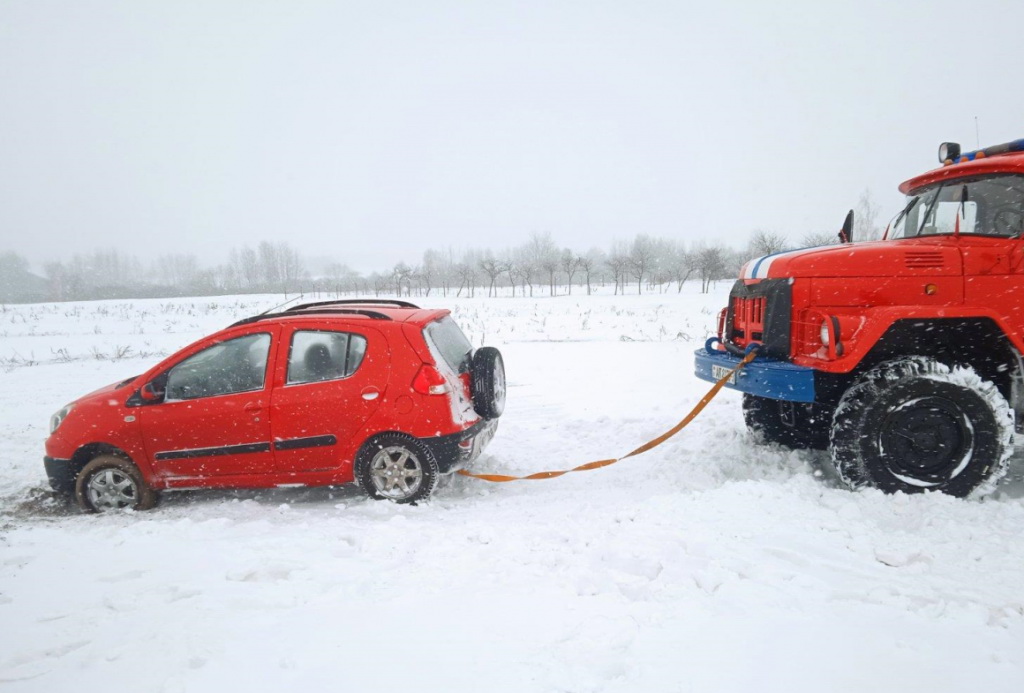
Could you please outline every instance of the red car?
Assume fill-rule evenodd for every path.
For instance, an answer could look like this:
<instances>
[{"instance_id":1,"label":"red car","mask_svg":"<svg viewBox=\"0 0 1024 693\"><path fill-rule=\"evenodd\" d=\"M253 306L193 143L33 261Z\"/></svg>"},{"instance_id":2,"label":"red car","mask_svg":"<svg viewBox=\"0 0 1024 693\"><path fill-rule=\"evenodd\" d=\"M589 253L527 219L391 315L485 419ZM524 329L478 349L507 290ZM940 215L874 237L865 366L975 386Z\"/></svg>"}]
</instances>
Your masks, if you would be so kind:
<instances>
[{"instance_id":1,"label":"red car","mask_svg":"<svg viewBox=\"0 0 1024 693\"><path fill-rule=\"evenodd\" d=\"M447 310L426 310L407 302L359 300L302 304L283 311L244 319L179 351L144 373L84 396L53 415L44 464L53 489L74 495L85 510L149 509L161 490L209 488L256 488L333 485L356 481L372 498L407 503L428 498L440 476L471 462L492 439L506 399L503 360L497 348L473 348Z\"/></svg>"}]
</instances>

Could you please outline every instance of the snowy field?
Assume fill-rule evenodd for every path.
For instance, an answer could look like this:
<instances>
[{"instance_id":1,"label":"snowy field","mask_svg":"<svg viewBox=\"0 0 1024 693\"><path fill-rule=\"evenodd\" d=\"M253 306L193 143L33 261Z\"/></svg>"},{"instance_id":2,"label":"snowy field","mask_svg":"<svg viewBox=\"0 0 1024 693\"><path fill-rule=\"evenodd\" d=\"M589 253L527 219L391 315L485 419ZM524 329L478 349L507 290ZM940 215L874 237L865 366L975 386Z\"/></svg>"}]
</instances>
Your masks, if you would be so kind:
<instances>
[{"instance_id":1,"label":"snowy field","mask_svg":"<svg viewBox=\"0 0 1024 693\"><path fill-rule=\"evenodd\" d=\"M605 469L550 480L496 485L459 477L442 484L431 502L414 507L365 500L354 488L169 494L154 512L87 517L47 496L41 457L50 414L68 401L107 383L138 373L182 345L280 301L280 297L243 297L7 306L0 314L0 685L3 691L398 691L1024 691L1024 483L1019 459L997 494L983 501L842 491L821 468L822 454L758 446L744 430L737 393L725 392L683 433L654 451ZM497 436L474 469L514 474L561 468L626 452L674 425L709 387L692 376L692 351L702 343L728 288L724 283L707 297L688 285L681 294L523 299L421 300L427 306L449 305L473 342L502 348L509 378L509 402Z\"/></svg>"}]
</instances>

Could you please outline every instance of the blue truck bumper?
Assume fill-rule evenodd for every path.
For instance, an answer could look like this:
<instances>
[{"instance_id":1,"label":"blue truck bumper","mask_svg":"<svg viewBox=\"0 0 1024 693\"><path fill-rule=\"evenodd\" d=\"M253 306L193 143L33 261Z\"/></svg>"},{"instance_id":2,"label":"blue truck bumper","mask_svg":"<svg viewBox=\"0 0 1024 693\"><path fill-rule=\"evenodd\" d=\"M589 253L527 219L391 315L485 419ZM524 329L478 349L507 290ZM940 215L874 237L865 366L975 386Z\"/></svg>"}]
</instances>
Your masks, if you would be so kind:
<instances>
[{"instance_id":1,"label":"blue truck bumper","mask_svg":"<svg viewBox=\"0 0 1024 693\"><path fill-rule=\"evenodd\" d=\"M727 383L728 388L767 398L798 402L815 402L814 369L798 366L788 362L758 357L736 373L734 382ZM700 378L714 383L740 363L741 358L726 352L705 348L695 351L695 374Z\"/></svg>"}]
</instances>

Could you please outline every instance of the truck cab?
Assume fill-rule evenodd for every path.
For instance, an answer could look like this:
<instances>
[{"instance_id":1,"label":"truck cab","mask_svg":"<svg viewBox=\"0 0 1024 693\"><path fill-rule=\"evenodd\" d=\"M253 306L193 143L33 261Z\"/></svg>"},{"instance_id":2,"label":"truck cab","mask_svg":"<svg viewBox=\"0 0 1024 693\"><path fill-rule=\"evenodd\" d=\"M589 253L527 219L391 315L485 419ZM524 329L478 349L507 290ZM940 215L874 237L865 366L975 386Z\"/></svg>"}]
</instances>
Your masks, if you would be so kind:
<instances>
[{"instance_id":1,"label":"truck cab","mask_svg":"<svg viewBox=\"0 0 1024 693\"><path fill-rule=\"evenodd\" d=\"M750 350L757 358L732 376L727 386L742 391L745 422L760 438L790 447L828 448L839 476L851 487L873 486L888 491L918 492L932 489L961 497L991 490L1005 471L1013 445L1014 425L1024 410L1024 139L964 154L952 142L939 147L942 166L901 184L906 202L881 241L860 242L846 234L840 245L793 250L753 259L743 267L719 316L718 333L694 357L697 376L714 381L729 373Z\"/></svg>"}]
</instances>

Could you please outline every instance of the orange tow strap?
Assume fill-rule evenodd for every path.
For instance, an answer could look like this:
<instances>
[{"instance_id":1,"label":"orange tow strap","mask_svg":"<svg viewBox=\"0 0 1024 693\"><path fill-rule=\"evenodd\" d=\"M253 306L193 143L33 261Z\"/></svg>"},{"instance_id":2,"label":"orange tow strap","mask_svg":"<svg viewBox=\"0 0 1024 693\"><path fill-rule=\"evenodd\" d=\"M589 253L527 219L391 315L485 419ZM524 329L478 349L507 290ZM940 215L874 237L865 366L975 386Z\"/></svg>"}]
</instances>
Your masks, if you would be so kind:
<instances>
[{"instance_id":1,"label":"orange tow strap","mask_svg":"<svg viewBox=\"0 0 1024 693\"><path fill-rule=\"evenodd\" d=\"M460 475L485 481L498 483L525 480L552 479L573 472L587 471L602 468L651 450L674 436L689 424L719 392L733 375L756 357L756 351L751 351L742 359L740 363L727 374L718 380L714 385L688 414L677 424L672 429L623 456L618 458L600 460L589 462L567 470L544 471L524 476L514 476L494 474L476 474L463 469L458 471Z\"/></svg>"}]
</instances>

